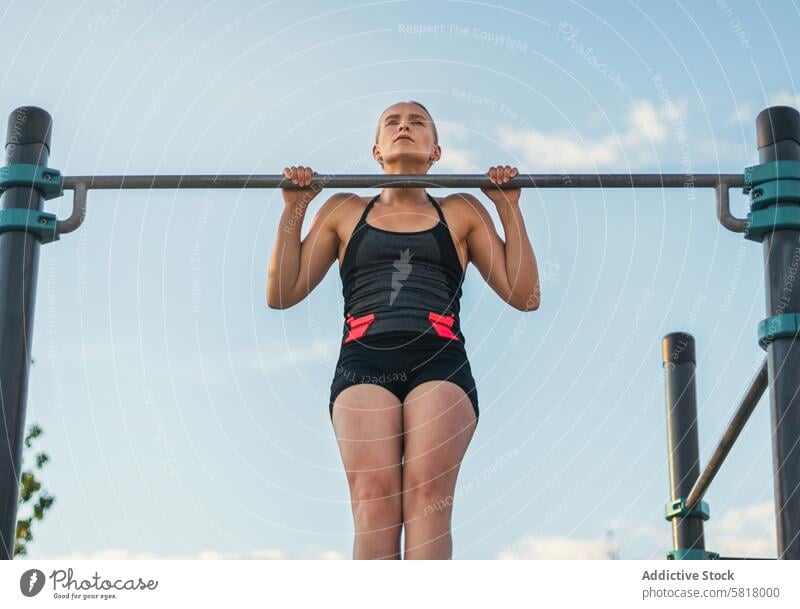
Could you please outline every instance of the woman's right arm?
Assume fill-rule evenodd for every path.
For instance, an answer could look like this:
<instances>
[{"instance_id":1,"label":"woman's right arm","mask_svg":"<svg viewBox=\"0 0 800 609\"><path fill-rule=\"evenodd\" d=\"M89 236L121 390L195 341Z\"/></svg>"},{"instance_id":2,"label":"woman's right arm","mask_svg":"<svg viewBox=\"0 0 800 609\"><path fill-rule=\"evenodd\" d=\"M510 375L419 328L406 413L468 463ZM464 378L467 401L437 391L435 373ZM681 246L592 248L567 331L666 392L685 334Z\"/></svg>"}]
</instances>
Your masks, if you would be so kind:
<instances>
[{"instance_id":1,"label":"woman's right arm","mask_svg":"<svg viewBox=\"0 0 800 609\"><path fill-rule=\"evenodd\" d=\"M278 230L269 265L266 295L267 303L270 308L282 309L290 307L304 299L320 282L338 256L339 240L334 213L342 202L353 195L346 193L338 193L329 198L318 211L312 221L309 232L301 243L300 234L304 217L310 201L318 194L308 188L295 190L283 189L284 210L280 218ZM284 175L300 186L310 184L311 168L292 168L284 169Z\"/></svg>"}]
</instances>

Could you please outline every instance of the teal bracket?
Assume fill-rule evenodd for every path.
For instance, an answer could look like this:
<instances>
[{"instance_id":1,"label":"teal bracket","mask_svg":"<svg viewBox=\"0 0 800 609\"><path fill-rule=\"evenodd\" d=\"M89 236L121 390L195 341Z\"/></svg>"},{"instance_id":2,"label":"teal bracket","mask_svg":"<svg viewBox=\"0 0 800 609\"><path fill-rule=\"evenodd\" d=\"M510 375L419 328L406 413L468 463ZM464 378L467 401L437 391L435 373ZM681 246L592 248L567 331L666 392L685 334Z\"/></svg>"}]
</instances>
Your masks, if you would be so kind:
<instances>
[{"instance_id":1,"label":"teal bracket","mask_svg":"<svg viewBox=\"0 0 800 609\"><path fill-rule=\"evenodd\" d=\"M794 205L780 205L764 209L758 209L747 214L747 222L745 234L745 238L754 241L761 242L765 234L773 232L774 230L787 229L800 230L800 206Z\"/></svg>"},{"instance_id":2,"label":"teal bracket","mask_svg":"<svg viewBox=\"0 0 800 609\"><path fill-rule=\"evenodd\" d=\"M39 191L46 200L59 197L63 194L63 179L59 170L38 165L18 163L0 167L0 194L11 187L30 187ZM44 244L59 240L59 236L57 232L57 218L54 214L26 208L11 208L0 210L0 233L15 231L27 232L33 234Z\"/></svg>"},{"instance_id":3,"label":"teal bracket","mask_svg":"<svg viewBox=\"0 0 800 609\"><path fill-rule=\"evenodd\" d=\"M665 518L668 520L678 517L698 517L703 519L704 521L710 519L710 513L708 504L704 501L699 501L692 509L687 511L685 501L686 497L681 497L667 503L665 507Z\"/></svg>"},{"instance_id":4,"label":"teal bracket","mask_svg":"<svg viewBox=\"0 0 800 609\"><path fill-rule=\"evenodd\" d=\"M0 233L14 231L23 231L33 234L44 244L59 240L59 236L57 232L57 219L56 215L45 212L23 208L0 209Z\"/></svg>"},{"instance_id":5,"label":"teal bracket","mask_svg":"<svg viewBox=\"0 0 800 609\"><path fill-rule=\"evenodd\" d=\"M751 210L759 210L778 202L800 204L800 180L782 179L763 183L752 188L750 192Z\"/></svg>"},{"instance_id":6,"label":"teal bracket","mask_svg":"<svg viewBox=\"0 0 800 609\"><path fill-rule=\"evenodd\" d=\"M745 235L745 239L761 242L766 234L783 229L800 230L800 161L777 161L745 167L743 192L750 194L750 211L747 215Z\"/></svg>"},{"instance_id":7,"label":"teal bracket","mask_svg":"<svg viewBox=\"0 0 800 609\"><path fill-rule=\"evenodd\" d=\"M763 183L778 180L800 180L800 161L784 161L786 160L753 165L745 168L744 177L744 192L747 193L754 187Z\"/></svg>"},{"instance_id":8,"label":"teal bracket","mask_svg":"<svg viewBox=\"0 0 800 609\"><path fill-rule=\"evenodd\" d=\"M708 551L699 549L677 549L667 553L667 560L718 560L720 556L718 553Z\"/></svg>"},{"instance_id":9,"label":"teal bracket","mask_svg":"<svg viewBox=\"0 0 800 609\"><path fill-rule=\"evenodd\" d=\"M33 164L24 164L18 163L0 167L0 193L11 187L25 186L34 188L41 192L46 200L63 196L63 179L59 170Z\"/></svg>"},{"instance_id":10,"label":"teal bracket","mask_svg":"<svg viewBox=\"0 0 800 609\"><path fill-rule=\"evenodd\" d=\"M786 313L768 317L761 321L758 326L758 342L762 349L766 350L769 343L778 338L789 338L796 339L800 330L800 314L794 313Z\"/></svg>"},{"instance_id":11,"label":"teal bracket","mask_svg":"<svg viewBox=\"0 0 800 609\"><path fill-rule=\"evenodd\" d=\"M704 501L700 501L690 510L686 510L686 497L681 497L666 504L665 511L665 516L667 520L680 517L693 517L702 518L704 521L710 519L710 513L708 504ZM672 560L712 560L719 559L719 554L701 549L690 549L682 548L671 551L667 553L667 559Z\"/></svg>"},{"instance_id":12,"label":"teal bracket","mask_svg":"<svg viewBox=\"0 0 800 609\"><path fill-rule=\"evenodd\" d=\"M761 242L766 234L782 229L800 230L800 161L775 161L746 167L744 174L744 192L750 194L750 212L747 216L745 239ZM770 342L779 338L797 338L800 327L800 313L786 313L771 316L761 321L758 326L758 342L762 349L766 350Z\"/></svg>"}]
</instances>

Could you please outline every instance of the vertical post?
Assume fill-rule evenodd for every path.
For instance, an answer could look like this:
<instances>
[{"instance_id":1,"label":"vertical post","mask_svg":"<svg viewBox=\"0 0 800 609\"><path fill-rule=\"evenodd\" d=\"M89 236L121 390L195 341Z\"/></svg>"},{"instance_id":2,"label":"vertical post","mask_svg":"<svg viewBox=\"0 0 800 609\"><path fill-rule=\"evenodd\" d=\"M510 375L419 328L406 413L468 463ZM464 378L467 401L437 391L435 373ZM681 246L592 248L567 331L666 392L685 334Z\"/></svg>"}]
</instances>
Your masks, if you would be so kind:
<instances>
[{"instance_id":1,"label":"vertical post","mask_svg":"<svg viewBox=\"0 0 800 609\"><path fill-rule=\"evenodd\" d=\"M17 509L29 374L29 369L40 247L40 242L35 235L22 231L0 232L0 409L2 413L2 429L0 433L0 524L1 559L12 559L15 542ZM49 160L52 120L48 112L36 107L19 107L9 115L6 142L6 164L25 163L47 166ZM44 199L40 192L29 186L15 186L7 189L2 196L2 209L26 208L42 211Z\"/></svg>"},{"instance_id":2,"label":"vertical post","mask_svg":"<svg viewBox=\"0 0 800 609\"><path fill-rule=\"evenodd\" d=\"M777 540L777 555L779 559L800 559L800 344L794 331L774 334L766 346L768 362L773 450L774 494ZM762 238L765 265L766 307L769 316L779 316L783 319L800 312L800 232L797 227L782 227L781 230L768 230ZM782 105L765 109L757 116L756 125L760 164L777 161L800 161L800 115L796 109ZM796 202L788 200L774 202L770 207L796 207Z\"/></svg>"},{"instance_id":3,"label":"vertical post","mask_svg":"<svg viewBox=\"0 0 800 609\"><path fill-rule=\"evenodd\" d=\"M704 559L719 556L705 551L703 521L708 518L708 507L703 501L687 512L685 501L700 473L695 376L696 372L695 346L693 335L681 332L667 334L662 340L662 362L665 378L665 383L670 493L671 500L666 506L666 519L671 520L673 533L673 551L668 554L669 559Z\"/></svg>"}]
</instances>

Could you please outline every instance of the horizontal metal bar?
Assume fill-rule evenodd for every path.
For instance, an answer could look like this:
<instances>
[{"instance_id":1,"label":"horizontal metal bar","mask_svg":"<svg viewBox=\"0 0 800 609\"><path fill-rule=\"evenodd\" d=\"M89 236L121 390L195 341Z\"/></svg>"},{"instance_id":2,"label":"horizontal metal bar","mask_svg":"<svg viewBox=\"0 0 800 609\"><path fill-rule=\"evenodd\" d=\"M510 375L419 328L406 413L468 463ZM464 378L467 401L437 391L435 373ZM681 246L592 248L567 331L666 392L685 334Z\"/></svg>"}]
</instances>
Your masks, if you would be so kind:
<instances>
[{"instance_id":1,"label":"horizontal metal bar","mask_svg":"<svg viewBox=\"0 0 800 609\"><path fill-rule=\"evenodd\" d=\"M730 187L744 186L743 174L521 174L500 186L501 189L528 188L680 188L688 187L715 188L723 182ZM83 184L88 189L115 189L270 188L295 189L299 188L282 175L111 175L107 176L69 176L64 178L63 187L71 190L78 184ZM486 174L396 174L374 174L328 175L314 173L310 187L327 188L368 188L383 187L412 188L490 188L495 186Z\"/></svg>"},{"instance_id":2,"label":"horizontal metal bar","mask_svg":"<svg viewBox=\"0 0 800 609\"><path fill-rule=\"evenodd\" d=\"M685 503L687 511L693 508L702 498L718 471L768 385L768 369L767 358L765 358L749 386L719 443L703 472L698 478L688 495Z\"/></svg>"},{"instance_id":3,"label":"horizontal metal bar","mask_svg":"<svg viewBox=\"0 0 800 609\"><path fill-rule=\"evenodd\" d=\"M730 215L728 188L744 187L744 176L740 174L521 174L498 187L502 189L530 188L715 188L717 216L724 227L735 232L745 232L746 220ZM69 219L58 222L58 233L62 234L74 231L82 224L86 211L86 197L89 189L260 189L277 188L295 190L300 188L281 175L137 175L67 176L63 178L63 189L74 191L73 209ZM408 188L497 188L486 174L371 174L329 175L314 173L309 186L314 192L324 188L370 188L385 187Z\"/></svg>"}]
</instances>

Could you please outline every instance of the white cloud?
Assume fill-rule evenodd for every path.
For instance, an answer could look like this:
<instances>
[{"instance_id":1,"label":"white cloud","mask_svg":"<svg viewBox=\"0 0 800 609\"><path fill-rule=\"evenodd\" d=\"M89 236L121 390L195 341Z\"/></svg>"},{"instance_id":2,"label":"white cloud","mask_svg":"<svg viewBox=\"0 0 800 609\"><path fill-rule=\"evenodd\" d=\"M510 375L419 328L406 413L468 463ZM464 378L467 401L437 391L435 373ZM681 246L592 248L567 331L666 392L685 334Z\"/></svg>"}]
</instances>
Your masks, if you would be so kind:
<instances>
[{"instance_id":1,"label":"white cloud","mask_svg":"<svg viewBox=\"0 0 800 609\"><path fill-rule=\"evenodd\" d=\"M730 556L764 558L774 558L777 554L774 504L770 502L763 502L745 508L735 509L726 509L724 513L706 523L706 547L724 556Z\"/></svg>"},{"instance_id":2,"label":"white cloud","mask_svg":"<svg viewBox=\"0 0 800 609\"><path fill-rule=\"evenodd\" d=\"M160 558L158 555L146 552L140 553L136 553L121 549L107 549L86 553L75 553L64 555L51 557L47 556L39 556L29 550L29 556L25 557L37 560L156 560Z\"/></svg>"},{"instance_id":3,"label":"white cloud","mask_svg":"<svg viewBox=\"0 0 800 609\"><path fill-rule=\"evenodd\" d=\"M744 102L740 104L737 104L734 110L726 117L725 122L727 124L736 124L743 123L749 125L754 121L757 112L756 109L756 105L752 102Z\"/></svg>"},{"instance_id":4,"label":"white cloud","mask_svg":"<svg viewBox=\"0 0 800 609\"><path fill-rule=\"evenodd\" d=\"M706 548L723 556L766 558L774 558L777 553L773 502L764 502L745 508L731 509L706 523ZM607 560L613 550L621 551L621 558L628 559L625 544L625 535L618 534L614 545L605 539L597 540L586 540L557 536L544 536L526 535L497 554L497 560ZM165 556L147 552L137 553L122 549L112 549L50 557L31 554L28 558L39 560L276 560L300 559L337 560L348 559L336 550L321 551L310 556L290 556L282 550L273 548L246 552L222 552L207 550L196 553ZM669 540L668 526L666 522L664 532L645 526L638 532L656 543ZM663 554L672 548L664 547Z\"/></svg>"},{"instance_id":5,"label":"white cloud","mask_svg":"<svg viewBox=\"0 0 800 609\"><path fill-rule=\"evenodd\" d=\"M751 128L754 123L757 113L769 106L782 105L800 108L800 93L793 93L787 90L781 90L772 93L767 98L766 102L757 103L753 101L736 102L736 107L726 118L726 124L737 124L742 123L746 126Z\"/></svg>"},{"instance_id":6,"label":"white cloud","mask_svg":"<svg viewBox=\"0 0 800 609\"><path fill-rule=\"evenodd\" d=\"M786 105L796 107L800 106L800 93L792 93L786 90L775 92L768 100L768 106L777 105Z\"/></svg>"},{"instance_id":7,"label":"white cloud","mask_svg":"<svg viewBox=\"0 0 800 609\"><path fill-rule=\"evenodd\" d=\"M619 523L613 527L616 533L615 542L611 543L607 539L585 540L559 536L543 536L527 535L499 553L497 558L502 560L549 559L608 559L612 550L618 551L621 559L651 559L664 558L671 548L670 524L665 521L663 530L649 525L635 526L631 523ZM768 501L741 508L727 509L705 523L705 541L707 550L715 552L722 556L760 558L776 558L776 534L773 502ZM639 539L643 540L645 546L654 546L650 556L631 556L631 545Z\"/></svg>"},{"instance_id":8,"label":"white cloud","mask_svg":"<svg viewBox=\"0 0 800 609\"><path fill-rule=\"evenodd\" d=\"M477 153L471 150L464 148L456 148L452 146L442 145L442 156L438 162L433 166L437 169L431 173L481 173L485 171L485 168L478 169L478 164Z\"/></svg>"},{"instance_id":9,"label":"white cloud","mask_svg":"<svg viewBox=\"0 0 800 609\"><path fill-rule=\"evenodd\" d=\"M453 143L463 144L469 141L469 133L467 129L460 125L452 123L437 123L437 130L439 134L439 140L442 150L442 156L432 169L433 173L482 173L483 169L477 171L478 155L474 149L457 145Z\"/></svg>"},{"instance_id":10,"label":"white cloud","mask_svg":"<svg viewBox=\"0 0 800 609\"><path fill-rule=\"evenodd\" d=\"M627 113L628 128L621 136L622 143L626 146L652 145L665 143L668 133L668 121L674 124L686 119L688 112L688 100L682 99L677 102L668 104L658 109L651 101L642 101L632 104Z\"/></svg>"},{"instance_id":11,"label":"white cloud","mask_svg":"<svg viewBox=\"0 0 800 609\"><path fill-rule=\"evenodd\" d=\"M497 132L500 145L507 149L516 151L530 172L542 171L553 172L594 171L610 168L620 171L624 171L634 165L643 165L653 160L652 148L663 144L667 141L672 125L680 122L687 114L688 102L684 100L659 106L648 100L641 100L631 104L626 114L624 128L620 131L593 137L583 137L572 130L546 132L533 130L520 130L508 127L498 127Z\"/></svg>"},{"instance_id":12,"label":"white cloud","mask_svg":"<svg viewBox=\"0 0 800 609\"><path fill-rule=\"evenodd\" d=\"M273 548L264 550L255 550L248 552L220 552L212 550L205 550L194 554L160 555L152 553L137 553L122 549L109 549L86 553L76 553L52 557L31 555L29 558L37 560L283 560L297 558L288 556L283 550ZM346 559L341 553L333 550L327 550L301 559L336 560Z\"/></svg>"},{"instance_id":13,"label":"white cloud","mask_svg":"<svg viewBox=\"0 0 800 609\"><path fill-rule=\"evenodd\" d=\"M337 551L330 550L332 551L326 551L322 552L313 558L323 560L345 560L346 558L344 555Z\"/></svg>"},{"instance_id":14,"label":"white cloud","mask_svg":"<svg viewBox=\"0 0 800 609\"><path fill-rule=\"evenodd\" d=\"M538 537L531 535L527 535L499 553L497 559L501 560L554 559L608 559L611 546L604 540L583 540L573 539L561 536Z\"/></svg>"},{"instance_id":15,"label":"white cloud","mask_svg":"<svg viewBox=\"0 0 800 609\"><path fill-rule=\"evenodd\" d=\"M579 141L577 137L555 133L546 134L533 131L523 132L507 127L499 127L498 134L501 145L505 148L517 151L531 172L542 171L573 171L579 169L593 169L599 166L613 164L618 158L610 141L603 140L595 141Z\"/></svg>"}]
</instances>

